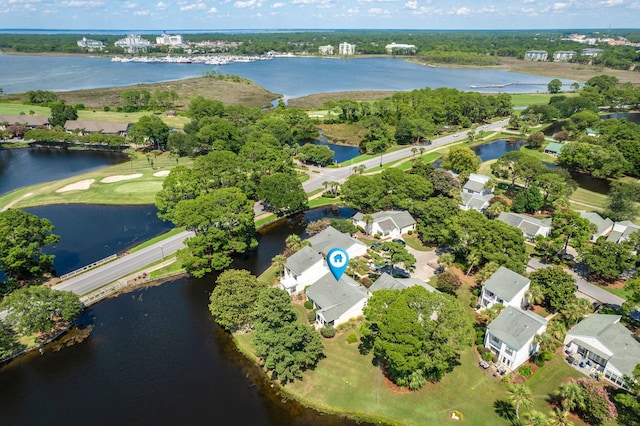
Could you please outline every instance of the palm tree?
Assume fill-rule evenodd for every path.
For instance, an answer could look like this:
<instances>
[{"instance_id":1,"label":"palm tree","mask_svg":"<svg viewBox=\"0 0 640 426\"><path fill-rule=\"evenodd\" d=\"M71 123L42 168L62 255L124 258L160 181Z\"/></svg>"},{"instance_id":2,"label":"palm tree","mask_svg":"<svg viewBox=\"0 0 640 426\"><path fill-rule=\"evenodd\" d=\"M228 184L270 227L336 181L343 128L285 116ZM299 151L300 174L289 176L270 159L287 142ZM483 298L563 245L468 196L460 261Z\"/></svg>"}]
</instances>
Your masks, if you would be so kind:
<instances>
[{"instance_id":1,"label":"palm tree","mask_svg":"<svg viewBox=\"0 0 640 426\"><path fill-rule=\"evenodd\" d=\"M284 269L284 264L285 266L287 259L285 255L279 254L272 258L272 264L276 269L276 274L278 278L282 276Z\"/></svg>"},{"instance_id":2,"label":"palm tree","mask_svg":"<svg viewBox=\"0 0 640 426\"><path fill-rule=\"evenodd\" d=\"M567 413L577 408L580 409L584 409L586 404L584 391L580 386L572 382L567 382L569 383L562 384L556 392L553 395L559 398L563 411Z\"/></svg>"},{"instance_id":3,"label":"palm tree","mask_svg":"<svg viewBox=\"0 0 640 426\"><path fill-rule=\"evenodd\" d=\"M547 328L547 332L553 337L554 341L559 342L563 342L567 330L565 325L562 321L555 320L548 322Z\"/></svg>"},{"instance_id":4,"label":"palm tree","mask_svg":"<svg viewBox=\"0 0 640 426\"><path fill-rule=\"evenodd\" d=\"M572 326L578 322L592 311L592 306L590 302L586 299L579 298L581 299L576 299L564 305L560 312L561 315L565 321L568 326Z\"/></svg>"},{"instance_id":5,"label":"palm tree","mask_svg":"<svg viewBox=\"0 0 640 426\"><path fill-rule=\"evenodd\" d=\"M443 268L445 269L449 267L454 264L455 258L453 254L451 253L444 253L438 257L438 264Z\"/></svg>"},{"instance_id":6,"label":"palm tree","mask_svg":"<svg viewBox=\"0 0 640 426\"><path fill-rule=\"evenodd\" d=\"M549 333L545 332L535 336L534 341L535 343L539 344L541 352L542 351L547 351L553 346L554 340L553 338Z\"/></svg>"},{"instance_id":7,"label":"palm tree","mask_svg":"<svg viewBox=\"0 0 640 426\"><path fill-rule=\"evenodd\" d=\"M556 409L549 413L548 420L548 424L551 426L573 426L574 424L568 418L568 413L558 409Z\"/></svg>"},{"instance_id":8,"label":"palm tree","mask_svg":"<svg viewBox=\"0 0 640 426\"><path fill-rule=\"evenodd\" d=\"M353 172L356 174L361 174L366 170L366 166L362 164L354 167L353 168Z\"/></svg>"},{"instance_id":9,"label":"palm tree","mask_svg":"<svg viewBox=\"0 0 640 426\"><path fill-rule=\"evenodd\" d=\"M532 284L527 292L526 296L530 303L537 305L539 305L543 303L545 299L544 291L542 287L538 285Z\"/></svg>"},{"instance_id":10,"label":"palm tree","mask_svg":"<svg viewBox=\"0 0 640 426\"><path fill-rule=\"evenodd\" d=\"M533 410L525 414L525 420L524 424L528 426L548 426L548 420L546 416L542 413L536 410Z\"/></svg>"},{"instance_id":11,"label":"palm tree","mask_svg":"<svg viewBox=\"0 0 640 426\"><path fill-rule=\"evenodd\" d=\"M366 225L365 232L368 235L370 235L372 231L371 226L374 221L374 219L372 215L370 214L364 214L363 217L363 221L364 221Z\"/></svg>"},{"instance_id":12,"label":"palm tree","mask_svg":"<svg viewBox=\"0 0 640 426\"><path fill-rule=\"evenodd\" d=\"M532 396L531 391L526 385L522 384L515 384L510 387L508 394L508 398L511 403L515 405L516 416L519 420L519 410L521 406L526 408L531 406L532 402Z\"/></svg>"}]
</instances>

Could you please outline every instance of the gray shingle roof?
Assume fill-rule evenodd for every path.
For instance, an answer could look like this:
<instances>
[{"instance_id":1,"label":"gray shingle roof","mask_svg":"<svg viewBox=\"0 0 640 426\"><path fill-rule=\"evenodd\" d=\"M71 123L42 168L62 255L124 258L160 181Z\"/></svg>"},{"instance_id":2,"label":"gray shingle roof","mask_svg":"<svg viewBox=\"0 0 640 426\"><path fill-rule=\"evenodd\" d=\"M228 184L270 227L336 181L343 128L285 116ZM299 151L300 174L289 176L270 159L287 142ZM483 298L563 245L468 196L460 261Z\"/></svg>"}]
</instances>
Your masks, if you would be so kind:
<instances>
[{"instance_id":1,"label":"gray shingle roof","mask_svg":"<svg viewBox=\"0 0 640 426\"><path fill-rule=\"evenodd\" d=\"M289 257L285 265L287 269L293 272L294 274L299 275L319 261L323 260L323 257L315 250L308 246L304 246L304 247Z\"/></svg>"},{"instance_id":2,"label":"gray shingle roof","mask_svg":"<svg viewBox=\"0 0 640 426\"><path fill-rule=\"evenodd\" d=\"M394 278L390 275L384 272L373 284L369 289L372 292L379 290L385 289L392 290L401 290L413 286L418 285L423 287L427 289L428 291L433 292L437 291L437 290L423 281L415 278Z\"/></svg>"},{"instance_id":3,"label":"gray shingle roof","mask_svg":"<svg viewBox=\"0 0 640 426\"><path fill-rule=\"evenodd\" d=\"M546 319L532 312L522 310L507 306L488 326L487 331L513 349L518 350L522 348L529 340L535 336L540 327L546 324Z\"/></svg>"},{"instance_id":4,"label":"gray shingle roof","mask_svg":"<svg viewBox=\"0 0 640 426\"><path fill-rule=\"evenodd\" d=\"M614 355L605 354L592 347L587 348L608 360L613 366L625 374L632 375L634 367L640 363L640 342L635 340L631 332L619 322L620 316L616 315L592 314L580 322L568 332L569 336L580 345L585 347L589 344L585 342L580 337L590 338L594 338L609 350Z\"/></svg>"},{"instance_id":5,"label":"gray shingle roof","mask_svg":"<svg viewBox=\"0 0 640 426\"><path fill-rule=\"evenodd\" d=\"M8 125L13 125L17 123L21 124L25 124L29 126L42 126L48 124L49 117L45 116L33 115L0 115L0 123L8 123Z\"/></svg>"},{"instance_id":6,"label":"gray shingle roof","mask_svg":"<svg viewBox=\"0 0 640 426\"><path fill-rule=\"evenodd\" d=\"M122 123L105 121L87 120L68 120L65 124L65 129L69 131L73 131L77 129L83 129L87 132L101 132L105 134L116 134L122 132L127 132L129 125L128 123Z\"/></svg>"},{"instance_id":7,"label":"gray shingle roof","mask_svg":"<svg viewBox=\"0 0 640 426\"><path fill-rule=\"evenodd\" d=\"M306 289L306 296L315 303L319 308L318 312L322 314L326 321L330 322L337 319L364 298L368 297L367 290L344 273L339 281L336 281L332 274L327 274Z\"/></svg>"},{"instance_id":8,"label":"gray shingle roof","mask_svg":"<svg viewBox=\"0 0 640 426\"><path fill-rule=\"evenodd\" d=\"M374 223L379 223L387 219L391 219L399 229L405 228L405 227L413 225L416 223L415 219L411 216L409 212L404 211L388 210L390 211L383 211L374 213L371 215L373 219ZM358 212L352 218L358 221L363 221L364 214Z\"/></svg>"},{"instance_id":9,"label":"gray shingle roof","mask_svg":"<svg viewBox=\"0 0 640 426\"><path fill-rule=\"evenodd\" d=\"M485 195L485 196L477 194L471 194L466 192L462 192L461 196L463 203L462 205L476 210L481 210L486 207L487 207L494 194L489 195Z\"/></svg>"},{"instance_id":10,"label":"gray shingle roof","mask_svg":"<svg viewBox=\"0 0 640 426\"><path fill-rule=\"evenodd\" d=\"M612 220L608 218L602 218L598 213L594 212L587 212L583 210L577 211L583 219L584 218L588 220L597 227L597 235L601 235L614 225Z\"/></svg>"},{"instance_id":11,"label":"gray shingle roof","mask_svg":"<svg viewBox=\"0 0 640 426\"><path fill-rule=\"evenodd\" d=\"M640 231L640 227L632 222L628 221L623 221L619 222L616 222L612 231L607 238L607 241L616 242L620 242L628 238L632 234L637 231Z\"/></svg>"},{"instance_id":12,"label":"gray shingle roof","mask_svg":"<svg viewBox=\"0 0 640 426\"><path fill-rule=\"evenodd\" d=\"M337 247L342 248L346 250L354 244L366 245L365 244L344 233L341 232L330 226L319 233L309 238L308 240L311 244L313 249L324 254L326 256L331 249Z\"/></svg>"},{"instance_id":13,"label":"gray shingle roof","mask_svg":"<svg viewBox=\"0 0 640 426\"><path fill-rule=\"evenodd\" d=\"M547 218L542 220L529 216L521 214L508 212L501 212L497 219L510 225L518 228L529 235L534 235L542 227L547 227L551 225L551 218Z\"/></svg>"},{"instance_id":14,"label":"gray shingle roof","mask_svg":"<svg viewBox=\"0 0 640 426\"><path fill-rule=\"evenodd\" d=\"M530 283L529 279L519 274L512 271L504 266L500 266L496 272L494 272L484 284L485 289L490 291L506 301L511 301L516 295L519 292Z\"/></svg>"}]
</instances>

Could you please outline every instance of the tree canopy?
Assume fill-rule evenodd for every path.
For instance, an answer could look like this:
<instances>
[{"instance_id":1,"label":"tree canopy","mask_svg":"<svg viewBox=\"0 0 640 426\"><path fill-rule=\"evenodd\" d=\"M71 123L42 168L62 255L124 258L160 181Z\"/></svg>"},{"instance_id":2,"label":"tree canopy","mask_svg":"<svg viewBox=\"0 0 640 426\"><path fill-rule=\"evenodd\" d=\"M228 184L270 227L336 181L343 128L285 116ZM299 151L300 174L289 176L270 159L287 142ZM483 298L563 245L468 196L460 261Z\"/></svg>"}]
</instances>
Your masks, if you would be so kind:
<instances>
[{"instance_id":1,"label":"tree canopy","mask_svg":"<svg viewBox=\"0 0 640 426\"><path fill-rule=\"evenodd\" d=\"M257 316L256 311L256 302L261 291L267 287L266 284L261 282L249 272L245 270L230 269L223 272L219 275L216 281L216 286L211 294L210 299L209 309L218 324L222 327L229 331L243 330L253 327L253 323Z\"/></svg>"},{"instance_id":2,"label":"tree canopy","mask_svg":"<svg viewBox=\"0 0 640 426\"><path fill-rule=\"evenodd\" d=\"M473 330L470 320L454 297L437 292L430 292L419 285L402 290L381 290L375 292L364 309L365 321L362 326L363 339L362 350L373 350L374 356L387 367L389 378L397 384L415 390L421 387L427 380L438 381L458 363L460 353L472 343Z\"/></svg>"}]
</instances>

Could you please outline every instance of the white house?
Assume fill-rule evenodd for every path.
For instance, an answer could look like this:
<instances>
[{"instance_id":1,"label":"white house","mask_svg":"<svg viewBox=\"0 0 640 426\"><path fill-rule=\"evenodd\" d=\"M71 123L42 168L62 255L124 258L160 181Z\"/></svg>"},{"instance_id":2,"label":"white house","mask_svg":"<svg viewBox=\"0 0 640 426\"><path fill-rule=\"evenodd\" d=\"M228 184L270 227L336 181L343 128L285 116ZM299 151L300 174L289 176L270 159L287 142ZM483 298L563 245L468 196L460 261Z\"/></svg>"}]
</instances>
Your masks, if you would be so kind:
<instances>
[{"instance_id":1,"label":"white house","mask_svg":"<svg viewBox=\"0 0 640 426\"><path fill-rule=\"evenodd\" d=\"M534 61L547 61L548 57L548 52L543 50L530 50L532 51L527 51L524 58L525 60Z\"/></svg>"},{"instance_id":2,"label":"white house","mask_svg":"<svg viewBox=\"0 0 640 426\"><path fill-rule=\"evenodd\" d=\"M95 49L99 49L100 50L104 48L104 44L102 41L96 40L88 39L84 37L76 42L79 47L83 47L91 50Z\"/></svg>"},{"instance_id":3,"label":"white house","mask_svg":"<svg viewBox=\"0 0 640 426\"><path fill-rule=\"evenodd\" d=\"M355 51L356 45L354 44L350 44L346 42L344 42L339 44L339 55L349 56L350 55L355 55Z\"/></svg>"},{"instance_id":4,"label":"white house","mask_svg":"<svg viewBox=\"0 0 640 426\"><path fill-rule=\"evenodd\" d=\"M366 288L359 284L344 273L338 282L332 274L326 274L306 289L306 296L313 304L316 309L316 327L319 328L326 325L330 325L337 326L363 314L363 310L370 295Z\"/></svg>"},{"instance_id":5,"label":"white house","mask_svg":"<svg viewBox=\"0 0 640 426\"><path fill-rule=\"evenodd\" d=\"M541 220L522 214L507 212L501 212L497 219L520 229L527 239L534 240L539 235L546 237L548 236L551 230L551 218Z\"/></svg>"},{"instance_id":6,"label":"white house","mask_svg":"<svg viewBox=\"0 0 640 426\"><path fill-rule=\"evenodd\" d=\"M480 309L484 309L489 308L497 304L501 304L517 308L521 308L527 305L526 293L529 289L530 283L529 279L507 268L500 266L483 285L479 301Z\"/></svg>"},{"instance_id":7,"label":"white house","mask_svg":"<svg viewBox=\"0 0 640 426\"><path fill-rule=\"evenodd\" d=\"M600 373L607 380L621 387L626 387L623 376L632 377L634 368L640 363L640 344L629 330L620 323L621 316L615 315L592 314L580 322L567 333L564 342L568 353L573 355L574 359L592 367L591 371Z\"/></svg>"},{"instance_id":8,"label":"white house","mask_svg":"<svg viewBox=\"0 0 640 426\"><path fill-rule=\"evenodd\" d=\"M372 220L368 225L364 219L365 215L359 212L354 215L352 219L354 225L365 229L369 235L376 234L380 235L382 239L393 238L397 238L406 233L415 230L416 222L414 218L406 211L383 211L371 214Z\"/></svg>"},{"instance_id":9,"label":"white house","mask_svg":"<svg viewBox=\"0 0 640 426\"><path fill-rule=\"evenodd\" d=\"M487 186L491 178L489 176L471 173L461 192L461 197L462 203L458 206L463 210L468 210L472 209L484 213L488 207L493 196L493 187Z\"/></svg>"},{"instance_id":10,"label":"white house","mask_svg":"<svg viewBox=\"0 0 640 426\"><path fill-rule=\"evenodd\" d=\"M362 256L367 252L367 245L345 233L341 232L330 226L319 233L309 238L308 240L314 250L326 256L330 250L337 247L346 250L349 255L350 259Z\"/></svg>"},{"instance_id":11,"label":"white house","mask_svg":"<svg viewBox=\"0 0 640 426\"><path fill-rule=\"evenodd\" d=\"M324 56L329 55L334 55L334 49L332 45L327 45L323 46L319 46L319 54Z\"/></svg>"},{"instance_id":12,"label":"white house","mask_svg":"<svg viewBox=\"0 0 640 426\"><path fill-rule=\"evenodd\" d=\"M323 256L307 245L289 257L284 267L284 274L280 281L280 287L291 295L299 292L319 279L326 274L330 272L326 265Z\"/></svg>"},{"instance_id":13,"label":"white house","mask_svg":"<svg viewBox=\"0 0 640 426\"><path fill-rule=\"evenodd\" d=\"M582 210L576 212L578 212L582 218L587 219L591 223L595 225L597 229L596 232L591 235L591 241L595 242L598 238L607 234L613 229L614 223L611 219L607 218L602 218L598 213L594 212L589 212Z\"/></svg>"},{"instance_id":14,"label":"white house","mask_svg":"<svg viewBox=\"0 0 640 426\"><path fill-rule=\"evenodd\" d=\"M488 326L486 331L484 345L492 351L498 358L498 362L511 370L515 370L531 356L537 352L538 346L534 341L535 336L544 332L547 324L546 319L530 311L525 311L508 305Z\"/></svg>"},{"instance_id":15,"label":"white house","mask_svg":"<svg viewBox=\"0 0 640 426\"><path fill-rule=\"evenodd\" d=\"M614 224L611 232L607 238L607 242L608 241L619 243L627 239L635 232L640 231L640 227L632 222L628 221L621 221Z\"/></svg>"}]
</instances>

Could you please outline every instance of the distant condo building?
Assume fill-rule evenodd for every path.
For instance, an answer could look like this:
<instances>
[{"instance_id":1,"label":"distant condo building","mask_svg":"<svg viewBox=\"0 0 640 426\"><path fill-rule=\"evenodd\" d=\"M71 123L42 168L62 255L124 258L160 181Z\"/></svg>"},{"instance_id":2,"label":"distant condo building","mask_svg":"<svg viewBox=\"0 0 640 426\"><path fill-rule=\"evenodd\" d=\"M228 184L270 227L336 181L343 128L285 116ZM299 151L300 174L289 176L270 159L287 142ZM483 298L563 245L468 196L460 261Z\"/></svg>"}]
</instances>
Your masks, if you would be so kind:
<instances>
[{"instance_id":1,"label":"distant condo building","mask_svg":"<svg viewBox=\"0 0 640 426\"><path fill-rule=\"evenodd\" d=\"M588 56L595 57L602 52L602 49L594 48L586 48L581 50L581 55L584 56Z\"/></svg>"},{"instance_id":2,"label":"distant condo building","mask_svg":"<svg viewBox=\"0 0 640 426\"><path fill-rule=\"evenodd\" d=\"M572 59L576 54L576 51L557 51L553 53L553 60L556 61L568 61Z\"/></svg>"},{"instance_id":3,"label":"distant condo building","mask_svg":"<svg viewBox=\"0 0 640 426\"><path fill-rule=\"evenodd\" d=\"M547 51L539 50L526 51L524 59L530 61L547 61L548 57L548 53Z\"/></svg>"},{"instance_id":4,"label":"distant condo building","mask_svg":"<svg viewBox=\"0 0 640 426\"><path fill-rule=\"evenodd\" d=\"M159 45L176 46L180 46L183 44L183 40L182 35L171 35L164 33L160 36L156 38L156 44Z\"/></svg>"},{"instance_id":5,"label":"distant condo building","mask_svg":"<svg viewBox=\"0 0 640 426\"><path fill-rule=\"evenodd\" d=\"M355 55L355 49L356 45L347 43L348 42L344 42L344 43L339 44L339 55Z\"/></svg>"},{"instance_id":6,"label":"distant condo building","mask_svg":"<svg viewBox=\"0 0 640 426\"><path fill-rule=\"evenodd\" d=\"M322 55L334 55L334 50L333 46L329 45L325 45L327 46L320 46L319 49L319 54Z\"/></svg>"},{"instance_id":7,"label":"distant condo building","mask_svg":"<svg viewBox=\"0 0 640 426\"><path fill-rule=\"evenodd\" d=\"M104 48L104 43L101 41L88 39L84 36L82 39L77 41L77 45L80 47L91 49L100 49Z\"/></svg>"},{"instance_id":8,"label":"distant condo building","mask_svg":"<svg viewBox=\"0 0 640 426\"><path fill-rule=\"evenodd\" d=\"M117 40L114 44L119 47L126 49L128 53L135 53L146 50L147 48L151 46L151 42L143 38L139 35L135 34L129 34L124 38Z\"/></svg>"},{"instance_id":9,"label":"distant condo building","mask_svg":"<svg viewBox=\"0 0 640 426\"><path fill-rule=\"evenodd\" d=\"M415 54L417 50L415 45L407 44L398 44L394 42L385 46L387 54Z\"/></svg>"}]
</instances>

